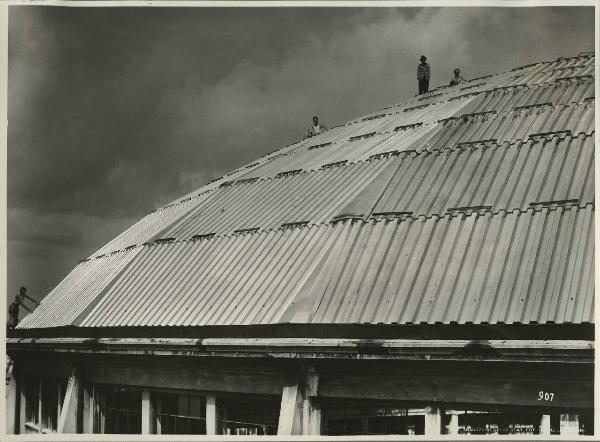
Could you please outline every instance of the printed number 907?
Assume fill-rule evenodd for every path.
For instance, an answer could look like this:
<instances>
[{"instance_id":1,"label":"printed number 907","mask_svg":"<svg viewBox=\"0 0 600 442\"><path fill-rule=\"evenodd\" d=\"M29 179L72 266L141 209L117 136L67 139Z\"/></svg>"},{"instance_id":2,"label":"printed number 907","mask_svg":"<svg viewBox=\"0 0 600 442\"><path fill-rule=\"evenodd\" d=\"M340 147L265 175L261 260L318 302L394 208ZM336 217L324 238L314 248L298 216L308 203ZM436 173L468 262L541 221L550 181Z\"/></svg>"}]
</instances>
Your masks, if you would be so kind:
<instances>
[{"instance_id":1,"label":"printed number 907","mask_svg":"<svg viewBox=\"0 0 600 442\"><path fill-rule=\"evenodd\" d=\"M539 391L538 394L538 401L542 400L547 401L553 401L554 395L554 393Z\"/></svg>"}]
</instances>

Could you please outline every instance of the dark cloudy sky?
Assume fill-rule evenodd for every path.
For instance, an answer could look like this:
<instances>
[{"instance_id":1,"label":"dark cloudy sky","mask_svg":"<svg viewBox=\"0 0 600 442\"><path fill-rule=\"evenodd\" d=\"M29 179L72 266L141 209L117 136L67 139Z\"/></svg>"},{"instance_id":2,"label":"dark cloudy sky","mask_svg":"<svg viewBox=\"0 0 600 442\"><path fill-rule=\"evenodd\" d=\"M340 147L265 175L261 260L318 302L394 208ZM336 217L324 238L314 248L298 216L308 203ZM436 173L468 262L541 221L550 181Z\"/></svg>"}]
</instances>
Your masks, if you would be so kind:
<instances>
[{"instance_id":1,"label":"dark cloudy sky","mask_svg":"<svg viewBox=\"0 0 600 442\"><path fill-rule=\"evenodd\" d=\"M427 54L432 68L432 87L448 81L453 67L460 66L466 78L504 71L528 63L594 50L594 8L316 8L78 8L11 6L9 11L8 144L8 291L10 299L22 284L39 300L82 258L86 257L148 212L269 151L301 138L315 113L331 126L412 96L417 88L415 73L420 53Z\"/></svg>"}]
</instances>

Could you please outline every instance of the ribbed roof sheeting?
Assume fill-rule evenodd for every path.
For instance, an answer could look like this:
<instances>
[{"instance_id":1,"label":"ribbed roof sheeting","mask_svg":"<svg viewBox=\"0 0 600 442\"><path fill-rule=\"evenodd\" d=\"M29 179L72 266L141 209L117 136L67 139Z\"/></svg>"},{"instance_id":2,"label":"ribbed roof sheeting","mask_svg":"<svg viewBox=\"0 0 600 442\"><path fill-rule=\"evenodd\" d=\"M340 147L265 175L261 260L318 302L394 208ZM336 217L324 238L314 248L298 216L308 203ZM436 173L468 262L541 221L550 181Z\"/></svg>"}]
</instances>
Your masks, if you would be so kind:
<instances>
[{"instance_id":1,"label":"ribbed roof sheeting","mask_svg":"<svg viewBox=\"0 0 600 442\"><path fill-rule=\"evenodd\" d=\"M521 208L527 210L529 203L576 199L585 203L594 201L594 141L592 136L581 135L575 138L569 136L564 138L555 137L508 145L489 145L481 144L458 149L452 149L419 155L413 154L398 159L399 165L394 177L374 209L374 213L409 211L419 215L442 214L449 208L472 206L491 206L492 210Z\"/></svg>"},{"instance_id":2,"label":"ribbed roof sheeting","mask_svg":"<svg viewBox=\"0 0 600 442\"><path fill-rule=\"evenodd\" d=\"M466 323L593 322L593 209L591 205L585 208L576 207L493 213L447 215L404 220L391 219L374 222L348 221L318 228L289 229L186 243L147 246L127 270L120 275L99 304L82 322L83 326L189 325L236 325L288 322L333 323Z\"/></svg>"},{"instance_id":3,"label":"ribbed roof sheeting","mask_svg":"<svg viewBox=\"0 0 600 442\"><path fill-rule=\"evenodd\" d=\"M504 323L593 322L593 254L594 242L592 205L582 209L574 207L510 213L505 212L424 218L412 221L384 221L373 224L346 223L346 238L338 253L334 253L311 279L314 284L310 291L321 294L308 321L319 323L430 323L443 322Z\"/></svg>"},{"instance_id":4,"label":"ribbed roof sheeting","mask_svg":"<svg viewBox=\"0 0 600 442\"><path fill-rule=\"evenodd\" d=\"M263 177L274 177L281 173L299 170L315 170L325 165L341 161L347 161L348 152L352 152L351 144L366 151L370 150L384 139L389 137L391 134L377 134L365 139L355 142L346 140L338 144L333 144L314 148L296 152L294 155L287 156L283 156L252 171L242 177L243 179L247 179Z\"/></svg>"},{"instance_id":5,"label":"ribbed roof sheeting","mask_svg":"<svg viewBox=\"0 0 600 442\"><path fill-rule=\"evenodd\" d=\"M562 139L558 137L546 138L510 145L477 145L440 151L407 154L387 161L369 161L363 164L352 164L272 179L244 182L223 188L160 234L163 238L188 239L197 234L231 233L235 230L256 228L271 229L292 222L306 222L316 224L330 221L334 216L346 213L346 206L356 207L355 199L363 192L370 194L362 202L364 206L360 215L367 216L371 213L409 211L416 215L442 214L449 208L479 205L505 209L526 208L531 202L577 199L582 202L593 202L594 143L591 136L581 135L576 138L569 136ZM385 192L371 183L386 169L386 176L394 175Z\"/></svg>"},{"instance_id":6,"label":"ribbed roof sheeting","mask_svg":"<svg viewBox=\"0 0 600 442\"><path fill-rule=\"evenodd\" d=\"M239 179L253 169L282 156L292 154L310 145L311 143L309 139L296 142L288 145L264 155L255 161L251 163L242 166L206 184L200 188L193 191L177 199L162 207L163 208L186 201L190 198L201 196L219 187L224 183Z\"/></svg>"},{"instance_id":7,"label":"ribbed roof sheeting","mask_svg":"<svg viewBox=\"0 0 600 442\"><path fill-rule=\"evenodd\" d=\"M366 160L373 155L394 151L439 149L459 143L489 139L495 139L499 142L524 140L532 134L562 130L569 130L575 135L582 133L590 134L594 129L594 100L555 107L547 105L515 110L502 114L491 114L469 115L466 122L460 118L455 118L466 114L463 110L476 96L470 98L449 103L440 112L429 113L425 124L420 125L419 118L396 118L386 125L386 129L392 127L400 129L382 133L377 133L363 139L353 140L349 138L336 143L315 148L295 151L293 155L284 155L252 170L239 178L244 179L275 176L280 173L295 170L315 170L325 165L341 161L357 162ZM442 124L436 121L450 118ZM469 113L484 112L470 109ZM309 147L319 146L326 143L320 143ZM361 131L363 135L371 132ZM416 127L409 126L416 123Z\"/></svg>"},{"instance_id":8,"label":"ribbed roof sheeting","mask_svg":"<svg viewBox=\"0 0 600 442\"><path fill-rule=\"evenodd\" d=\"M477 78L455 87L440 86L429 93L389 106L268 154L155 211L93 255L105 255L79 264L19 327L127 325L260 324L284 322L536 322L587 322L593 317L593 278L594 122L594 57L584 55L520 67L505 73Z\"/></svg>"},{"instance_id":9,"label":"ribbed roof sheeting","mask_svg":"<svg viewBox=\"0 0 600 442\"><path fill-rule=\"evenodd\" d=\"M326 227L296 228L196 241L148 246L119 278L92 312L82 321L81 326L144 325L200 325L276 323L327 253L340 241L341 230Z\"/></svg>"},{"instance_id":10,"label":"ribbed roof sheeting","mask_svg":"<svg viewBox=\"0 0 600 442\"><path fill-rule=\"evenodd\" d=\"M341 161L355 162L365 160L370 156L393 150L401 151L412 148L425 136L439 130L438 120L452 117L460 113L462 108L474 97L464 99L407 112L397 112L375 120L380 122L377 126L355 123L347 126L348 130L341 140L340 136L330 137L325 137L328 132L321 136L314 138L312 145L303 150L296 150L293 155L284 155L272 161L254 169L240 178L244 179L275 176L279 173L294 170L315 170L325 165ZM359 139L351 139L362 135L366 137ZM321 146L329 142L333 144Z\"/></svg>"},{"instance_id":11,"label":"ribbed roof sheeting","mask_svg":"<svg viewBox=\"0 0 600 442\"><path fill-rule=\"evenodd\" d=\"M91 256L99 256L114 251L123 249L132 245L142 244L153 239L162 231L188 212L194 207L211 195L209 191L201 196L197 196L188 200L173 204L153 212L147 215L116 238L96 252Z\"/></svg>"},{"instance_id":12,"label":"ribbed roof sheeting","mask_svg":"<svg viewBox=\"0 0 600 442\"><path fill-rule=\"evenodd\" d=\"M264 170L257 170L260 166L265 165L275 159L286 155L288 160L294 155L313 145L342 142L351 137L373 131L380 133L390 130L390 118L396 118L393 114L405 113L411 120L395 123L399 125L413 124L422 121L427 123L457 115L460 108L465 106L463 113L484 111L475 109L470 110L476 103L468 104L475 98L483 98L479 94L511 86L516 86L527 91L543 87L562 86L566 84L579 83L569 91L560 92L549 101L556 105L581 101L592 96L594 91L593 80L584 76L594 75L594 55L581 55L575 57L563 58L550 62L545 62L507 72L469 81L458 87L442 86L423 96L417 96L396 105L386 107L346 124L334 127L323 134L295 143L273 152L248 165L242 167L176 201L216 188L224 181L243 178L269 176L272 170L281 170L275 165ZM560 80L566 76L554 77L554 83L550 84L546 81L538 81L548 72L558 72L562 69L571 69L572 77L585 77ZM500 104L495 110L499 113L511 110ZM382 114L386 115L382 122L371 118ZM518 100L514 106L535 104ZM452 102L457 97L465 101L461 103ZM446 113L447 107L453 108L450 113ZM586 87L582 88L580 83L585 83Z\"/></svg>"},{"instance_id":13,"label":"ribbed roof sheeting","mask_svg":"<svg viewBox=\"0 0 600 442\"><path fill-rule=\"evenodd\" d=\"M75 322L78 316L83 313L101 297L103 290L114 280L118 277L120 271L141 251L141 246L125 251L111 254L102 258L85 261L77 266L43 299L38 307L18 324L17 328L34 328L55 327L69 325Z\"/></svg>"},{"instance_id":14,"label":"ribbed roof sheeting","mask_svg":"<svg viewBox=\"0 0 600 442\"><path fill-rule=\"evenodd\" d=\"M568 77L576 77L589 75L594 76L594 57L572 57L574 58L560 59L552 63L545 65L543 68L523 77L523 80L530 84L539 84L547 82L555 81L558 79Z\"/></svg>"},{"instance_id":15,"label":"ribbed roof sheeting","mask_svg":"<svg viewBox=\"0 0 600 442\"><path fill-rule=\"evenodd\" d=\"M387 124L380 129L379 132L392 131L398 126L403 126L426 122L434 122L438 120L447 118L455 115L471 101L476 97L472 96L454 100L440 102L435 105L425 105L422 103L418 103L413 106L404 106L400 108L391 109L377 113L373 116L362 117L351 124L364 124L364 121L377 116L385 114L389 120ZM363 133L368 133L370 130L364 130Z\"/></svg>"},{"instance_id":16,"label":"ribbed roof sheeting","mask_svg":"<svg viewBox=\"0 0 600 442\"><path fill-rule=\"evenodd\" d=\"M576 80L567 80L544 85L531 87L521 86L505 89L497 89L486 92L479 95L468 104L464 109L464 113L478 113L491 111L495 111L500 114L512 111L516 108L523 106L530 106L541 105L550 103L554 106L564 105L565 106L574 103L581 103L594 97L595 87L593 79L580 79Z\"/></svg>"},{"instance_id":17,"label":"ribbed roof sheeting","mask_svg":"<svg viewBox=\"0 0 600 442\"><path fill-rule=\"evenodd\" d=\"M421 147L422 150L440 149L462 143L493 139L500 143L522 140L526 140L530 135L561 131L570 131L574 136L581 133L590 134L594 131L594 101L590 101L583 104L573 104L566 107L554 108L550 106L539 107L516 111L501 115L492 115L484 114L468 118L466 122L462 119L445 121L444 127L430 140Z\"/></svg>"},{"instance_id":18,"label":"ribbed roof sheeting","mask_svg":"<svg viewBox=\"0 0 600 442\"><path fill-rule=\"evenodd\" d=\"M491 107L499 113L506 112L517 106L546 102L550 102L555 105L579 102L594 95L593 79L586 78L561 80L552 83L531 81L527 88L527 80L539 76L542 72L563 69L585 69L585 73L593 75L594 56L587 54L569 58L562 58L552 62L544 62L517 69L513 72L502 73L468 81L459 87L442 86L423 96L417 96L401 103L378 110L347 124L334 127L321 135L297 142L277 150L210 183L205 186L174 201L175 203L216 188L223 182L242 178L271 176L284 170L293 170L288 163L295 155L314 145L343 142L354 136L374 131L380 133L389 131L394 124L390 122L392 118L398 118L396 114L404 114L405 120L396 122L397 126L422 122L426 125L462 113L483 112ZM366 149L365 154L352 159L344 158L350 161L386 151L391 143L398 141L393 138L386 143L376 144L377 148L370 151ZM513 85L518 85L525 95L540 94L536 102L511 96L516 89L500 89ZM315 159L316 163L307 168L305 163L304 170L314 169L330 162L339 161L342 155L333 154L331 158L325 159L323 163L310 156L302 158L306 160ZM502 103L486 105L480 101L489 97L489 91L502 92ZM435 128L428 127L409 133L417 143L422 134ZM554 91L551 99L545 100L546 87ZM403 146L411 146L412 142L407 142L402 138L403 143L396 150L403 150ZM564 85L571 85L570 90L560 91ZM371 117L385 115L381 120ZM281 160L268 165L271 161L277 159ZM456 96L463 102L456 103ZM510 106L514 98L515 105ZM577 71L578 76L584 71ZM303 163L297 160L297 164Z\"/></svg>"},{"instance_id":19,"label":"ribbed roof sheeting","mask_svg":"<svg viewBox=\"0 0 600 442\"><path fill-rule=\"evenodd\" d=\"M295 170L316 170L324 166L342 161L355 162L368 159L369 156L392 150L404 150L408 149L428 134L435 130L436 125L428 125L397 133L376 134L367 138L359 140L346 140L340 143L298 153L292 157L282 157L255 170L242 177L244 179L263 177L272 177L278 174Z\"/></svg>"},{"instance_id":20,"label":"ribbed roof sheeting","mask_svg":"<svg viewBox=\"0 0 600 442\"><path fill-rule=\"evenodd\" d=\"M221 233L231 233L238 229L259 227L263 229L276 228L287 222L308 222L312 224L327 222L345 205L366 187L370 185L389 164L383 161L367 162L367 164L328 168L320 171L304 172L279 178L236 184L221 189L218 193L163 233L163 237L190 238L196 234Z\"/></svg>"}]
</instances>

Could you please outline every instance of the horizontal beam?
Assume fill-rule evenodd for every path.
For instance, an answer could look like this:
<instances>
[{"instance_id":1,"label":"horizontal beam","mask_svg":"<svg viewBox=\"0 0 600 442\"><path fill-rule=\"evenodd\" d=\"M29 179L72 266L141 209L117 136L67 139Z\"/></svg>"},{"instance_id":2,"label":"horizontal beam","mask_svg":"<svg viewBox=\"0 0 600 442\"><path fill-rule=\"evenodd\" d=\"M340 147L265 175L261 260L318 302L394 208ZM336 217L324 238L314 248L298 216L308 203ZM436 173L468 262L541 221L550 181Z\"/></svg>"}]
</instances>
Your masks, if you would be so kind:
<instances>
[{"instance_id":1,"label":"horizontal beam","mask_svg":"<svg viewBox=\"0 0 600 442\"><path fill-rule=\"evenodd\" d=\"M45 350L49 351L103 354L130 354L157 355L254 357L261 356L287 358L303 357L310 358L327 358L352 355L364 359L392 359L418 357L424 357L428 359L487 360L530 360L582 362L589 362L593 359L594 342L585 340L458 340L374 339L302 338L209 338L201 339L179 338L96 338L7 338L7 347L12 350Z\"/></svg>"},{"instance_id":2,"label":"horizontal beam","mask_svg":"<svg viewBox=\"0 0 600 442\"><path fill-rule=\"evenodd\" d=\"M474 344L484 345L499 349L557 349L594 350L594 341L582 340L449 340L432 339L428 340L402 339L348 339L326 338L212 338L200 339L178 338L101 338L97 339L65 337L63 338L7 338L7 344L14 344L49 345L56 346L74 344L81 344L111 346L174 346L193 347L202 346L206 347L219 346L239 346L300 347L344 347L349 348L372 347L403 348L460 348Z\"/></svg>"},{"instance_id":3,"label":"horizontal beam","mask_svg":"<svg viewBox=\"0 0 600 442\"><path fill-rule=\"evenodd\" d=\"M96 383L139 386L138 387L179 389L199 391L240 393L274 395L280 396L283 386L283 374L274 372L270 373L264 373L237 371L214 371L191 368L186 369L182 368L174 369L170 367L136 367L103 365L99 366L87 367L86 376L87 382Z\"/></svg>"},{"instance_id":4,"label":"horizontal beam","mask_svg":"<svg viewBox=\"0 0 600 442\"><path fill-rule=\"evenodd\" d=\"M594 404L593 397L594 386L593 379L587 380L572 379L558 381L542 377L529 379L505 378L498 376L483 377L438 375L432 376L365 374L348 374L341 376L334 374L322 373L319 378L319 396L328 398L351 399L366 399L431 403L480 404L515 406L533 406L543 408L567 409L572 408L592 408Z\"/></svg>"},{"instance_id":5,"label":"horizontal beam","mask_svg":"<svg viewBox=\"0 0 600 442\"><path fill-rule=\"evenodd\" d=\"M209 347L266 347L285 348L298 347L341 348L367 348L371 347L396 348L417 348L430 349L445 348L458 349L475 345L502 350L517 349L587 350L594 350L594 341L578 340L485 340L481 341L465 340L424 340L402 339L367 339L291 338L223 338L191 339L183 338L103 338L97 339L64 337L66 338L7 338L7 344L13 346L52 347L71 346L85 346L92 347L99 346L116 348L121 347L182 347L186 348Z\"/></svg>"},{"instance_id":6,"label":"horizontal beam","mask_svg":"<svg viewBox=\"0 0 600 442\"><path fill-rule=\"evenodd\" d=\"M8 337L24 337L42 338L51 337L124 338L134 337L147 338L270 338L274 337L283 338L307 337L315 338L405 339L510 339L514 340L525 339L574 339L593 340L595 336L594 324L589 323L573 324L557 324L553 323L537 324L487 324L457 323L445 324L441 323L431 324L315 324L288 323L284 324L238 325L177 326L103 327L86 327L66 326L46 328L18 329L8 331Z\"/></svg>"}]
</instances>

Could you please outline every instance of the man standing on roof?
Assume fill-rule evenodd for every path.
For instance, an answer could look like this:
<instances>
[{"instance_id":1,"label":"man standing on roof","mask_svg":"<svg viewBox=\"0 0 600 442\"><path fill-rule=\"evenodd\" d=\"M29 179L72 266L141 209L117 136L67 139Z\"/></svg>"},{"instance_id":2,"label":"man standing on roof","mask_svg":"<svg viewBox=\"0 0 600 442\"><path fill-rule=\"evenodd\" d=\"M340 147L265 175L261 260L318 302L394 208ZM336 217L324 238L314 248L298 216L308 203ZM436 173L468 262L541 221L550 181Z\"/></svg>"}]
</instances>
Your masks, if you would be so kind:
<instances>
[{"instance_id":1,"label":"man standing on roof","mask_svg":"<svg viewBox=\"0 0 600 442\"><path fill-rule=\"evenodd\" d=\"M26 299L32 302L38 306L39 304L36 300L30 297L26 293L26 288L21 286L19 294L16 295L14 300L10 305L8 310L9 316L7 325L9 329L14 329L19 321L19 310L21 306L31 313L33 311L22 302Z\"/></svg>"},{"instance_id":2,"label":"man standing on roof","mask_svg":"<svg viewBox=\"0 0 600 442\"><path fill-rule=\"evenodd\" d=\"M466 81L460 74L460 70L461 69L458 68L454 69L454 76L451 78L450 83L451 86L457 85L462 83Z\"/></svg>"},{"instance_id":3,"label":"man standing on roof","mask_svg":"<svg viewBox=\"0 0 600 442\"><path fill-rule=\"evenodd\" d=\"M326 131L327 129L323 124L319 123L319 121L318 116L313 116L313 123L312 127L308 130L308 135L304 138L315 136L321 133Z\"/></svg>"},{"instance_id":4,"label":"man standing on roof","mask_svg":"<svg viewBox=\"0 0 600 442\"><path fill-rule=\"evenodd\" d=\"M430 75L431 75L430 66L426 61L427 57L423 55L420 58L421 63L418 65L417 72L417 76L419 87L419 95L423 94L428 92Z\"/></svg>"}]
</instances>

